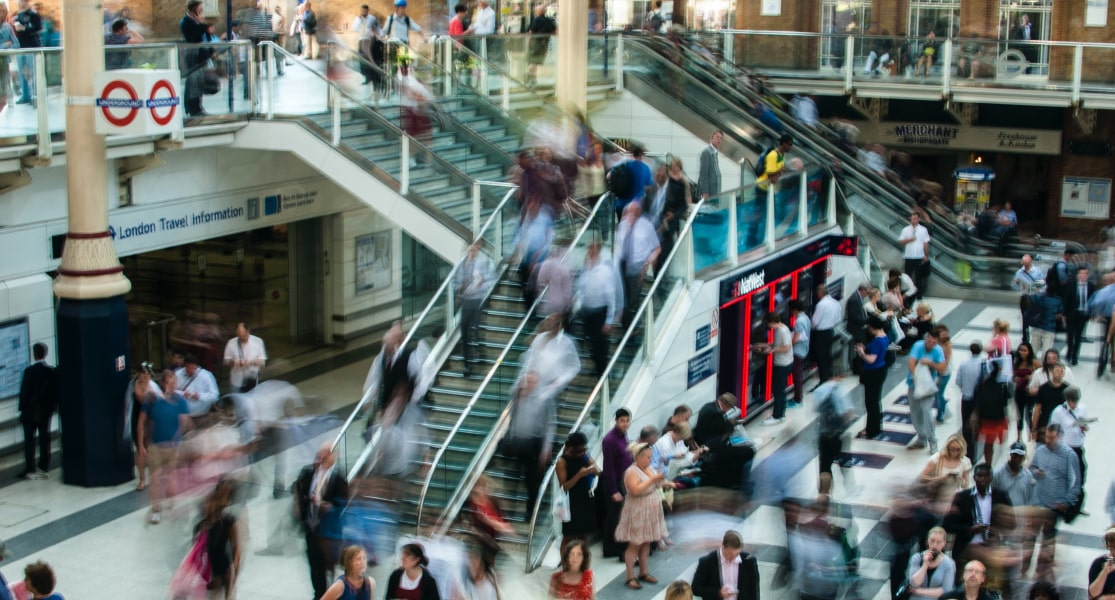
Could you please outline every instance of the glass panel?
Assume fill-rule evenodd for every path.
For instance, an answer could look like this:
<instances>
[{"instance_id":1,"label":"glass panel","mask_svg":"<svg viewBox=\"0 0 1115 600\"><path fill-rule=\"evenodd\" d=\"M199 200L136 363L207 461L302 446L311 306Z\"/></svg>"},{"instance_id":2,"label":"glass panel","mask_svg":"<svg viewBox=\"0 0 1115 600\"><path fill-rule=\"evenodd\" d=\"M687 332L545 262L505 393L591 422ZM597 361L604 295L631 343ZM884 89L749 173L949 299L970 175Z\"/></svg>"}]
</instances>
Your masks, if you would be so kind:
<instances>
[{"instance_id":1,"label":"glass panel","mask_svg":"<svg viewBox=\"0 0 1115 600\"><path fill-rule=\"evenodd\" d=\"M192 98L200 95L200 109L207 115L252 114L254 110L251 100L250 53L250 42L178 44L179 61L183 86L183 100L187 114L196 113L197 107L192 105ZM215 93L204 93L205 87L211 83Z\"/></svg>"},{"instance_id":2,"label":"glass panel","mask_svg":"<svg viewBox=\"0 0 1115 600\"><path fill-rule=\"evenodd\" d=\"M587 71L588 85L606 84L614 81L616 64L616 56L618 41L616 35L590 34L588 41L588 54Z\"/></svg>"},{"instance_id":3,"label":"glass panel","mask_svg":"<svg viewBox=\"0 0 1115 600\"><path fill-rule=\"evenodd\" d=\"M816 178L811 174L809 184L807 188L807 202L808 226L811 228L826 221L828 217L827 213L828 207L828 190L831 180L827 172L821 170Z\"/></svg>"},{"instance_id":4,"label":"glass panel","mask_svg":"<svg viewBox=\"0 0 1115 600\"><path fill-rule=\"evenodd\" d=\"M726 194L716 198L710 198L701 208L695 217L692 228L694 260L694 270L698 271L725 261L729 258L729 224L730 216L728 203L735 201L734 194Z\"/></svg>"},{"instance_id":5,"label":"glass panel","mask_svg":"<svg viewBox=\"0 0 1115 600\"><path fill-rule=\"evenodd\" d=\"M737 207L737 229L738 233L737 254L743 254L762 245L766 238L766 223L768 203L767 190L757 185L754 188L742 191L736 196L735 200ZM775 203L777 208L778 199L776 196Z\"/></svg>"},{"instance_id":6,"label":"glass panel","mask_svg":"<svg viewBox=\"0 0 1115 600\"><path fill-rule=\"evenodd\" d=\"M1115 85L1115 48L1098 48L1085 46L1083 50L1082 73L1081 72L1082 89L1108 91ZM1068 73L1071 79L1072 61L1072 56L1066 56L1068 48L1062 49L1058 47L1057 51L1065 50L1065 52L1055 52L1050 67L1053 74Z\"/></svg>"},{"instance_id":7,"label":"glass panel","mask_svg":"<svg viewBox=\"0 0 1115 600\"><path fill-rule=\"evenodd\" d=\"M332 123L323 117L329 115L330 82L320 69L324 63L320 61L304 61L285 51L274 46L268 46L275 51L275 61L285 61L282 77L276 77L272 83L269 74L262 78L259 87L260 105L263 110L272 109L276 115L292 116L311 115L314 123L331 135ZM210 105L206 96L207 111ZM274 87L274 97L270 96Z\"/></svg>"}]
</instances>

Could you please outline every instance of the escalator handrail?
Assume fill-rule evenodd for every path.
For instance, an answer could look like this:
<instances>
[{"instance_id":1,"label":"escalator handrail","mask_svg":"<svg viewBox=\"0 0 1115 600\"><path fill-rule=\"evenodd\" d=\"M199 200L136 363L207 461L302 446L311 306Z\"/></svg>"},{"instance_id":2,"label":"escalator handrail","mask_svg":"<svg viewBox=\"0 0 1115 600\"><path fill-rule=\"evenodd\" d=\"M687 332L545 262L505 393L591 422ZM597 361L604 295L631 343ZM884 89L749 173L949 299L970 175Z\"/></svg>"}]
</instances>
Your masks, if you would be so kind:
<instances>
[{"instance_id":1,"label":"escalator handrail","mask_svg":"<svg viewBox=\"0 0 1115 600\"><path fill-rule=\"evenodd\" d=\"M457 433L482 395L500 367L512 350L545 295L546 290L542 290L529 308L518 326L471 398L442 444L430 465L419 498L416 532L420 531L426 498L438 466ZM599 213L606 217L607 213L601 213L602 207L611 208L612 200L610 193L601 195L579 231L570 244L562 260L568 261L582 238L592 227ZM463 503L461 491L467 486L459 485L441 512L435 525L440 534L447 530L451 519L448 515L455 517ZM468 480L472 471L479 471L469 482L467 489L471 490L476 478L483 470L475 468L487 445L492 445L492 436L501 429L497 423L465 471ZM510 401L500 417L501 422L510 413Z\"/></svg>"},{"instance_id":2,"label":"escalator handrail","mask_svg":"<svg viewBox=\"0 0 1115 600\"><path fill-rule=\"evenodd\" d=\"M453 266L435 293L410 327L400 347L405 348L411 343L416 332L431 312L454 279L462 261L458 260ZM349 428L359 415L370 399L372 389L364 390L361 398L339 431L330 448L331 451L335 449L346 434ZM508 190L498 205L488 218L474 240L482 240L486 231L490 228L507 204L513 198L517 188ZM350 479L352 473L358 473L365 455L363 453L350 470Z\"/></svg>"},{"instance_id":3,"label":"escalator handrail","mask_svg":"<svg viewBox=\"0 0 1115 600\"><path fill-rule=\"evenodd\" d=\"M681 231L675 244L662 269L658 272L643 301L630 323L639 323L653 298L654 293L662 282L670 266L683 246L686 235L692 235L693 224L702 207L709 200L703 199L690 210L690 215ZM599 399L604 386L622 354L623 350L637 328L632 325L625 333L600 377L590 393L580 414L569 430L576 431L584 424L594 405ZM530 514L527 544L527 571L533 571L537 566L529 555L536 532L538 514L556 473L556 459L548 468L543 478L534 507L528 507ZM733 194L733 190L719 195L724 196ZM644 331L644 335L652 335L652 331ZM736 191L748 189L744 187Z\"/></svg>"}]
</instances>

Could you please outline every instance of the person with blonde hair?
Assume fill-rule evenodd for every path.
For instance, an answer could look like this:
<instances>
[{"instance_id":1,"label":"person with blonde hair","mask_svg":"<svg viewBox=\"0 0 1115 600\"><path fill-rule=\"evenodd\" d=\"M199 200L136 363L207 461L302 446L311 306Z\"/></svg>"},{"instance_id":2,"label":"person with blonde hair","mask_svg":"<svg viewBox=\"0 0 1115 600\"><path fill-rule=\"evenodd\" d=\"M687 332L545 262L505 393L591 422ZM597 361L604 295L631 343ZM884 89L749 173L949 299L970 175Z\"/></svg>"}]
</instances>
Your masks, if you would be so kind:
<instances>
[{"instance_id":1,"label":"person with blonde hair","mask_svg":"<svg viewBox=\"0 0 1115 600\"><path fill-rule=\"evenodd\" d=\"M678 581L671 582L666 589L665 600L693 600L694 597L692 589L688 582L681 580L676 580Z\"/></svg>"},{"instance_id":2,"label":"person with blonde hair","mask_svg":"<svg viewBox=\"0 0 1115 600\"><path fill-rule=\"evenodd\" d=\"M958 433L949 436L946 441L942 450L938 453L934 453L918 477L918 481L931 487L931 499L937 503L940 514L947 508L949 503L956 492L969 487L969 477L972 467L971 461L966 455L967 445L962 435Z\"/></svg>"},{"instance_id":3,"label":"person with blonde hair","mask_svg":"<svg viewBox=\"0 0 1115 600\"><path fill-rule=\"evenodd\" d=\"M649 571L650 544L669 537L658 489L672 484L665 481L664 475L651 469L651 444L642 443L633 451L634 463L626 470L623 480L627 494L615 533L615 540L628 543L624 556L626 571L625 585L632 589L642 589L641 581L654 584L659 582ZM635 559L638 558L640 574L636 579L634 572Z\"/></svg>"}]
</instances>

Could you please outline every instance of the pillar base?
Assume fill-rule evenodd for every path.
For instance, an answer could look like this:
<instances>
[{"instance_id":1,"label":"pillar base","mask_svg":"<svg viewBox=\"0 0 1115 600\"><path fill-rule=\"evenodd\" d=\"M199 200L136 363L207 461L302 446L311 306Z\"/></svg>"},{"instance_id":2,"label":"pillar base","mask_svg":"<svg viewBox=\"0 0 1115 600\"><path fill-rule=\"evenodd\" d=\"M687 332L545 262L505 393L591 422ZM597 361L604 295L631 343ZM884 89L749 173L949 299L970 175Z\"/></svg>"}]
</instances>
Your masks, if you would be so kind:
<instances>
[{"instance_id":1,"label":"pillar base","mask_svg":"<svg viewBox=\"0 0 1115 600\"><path fill-rule=\"evenodd\" d=\"M129 323L124 295L109 298L84 300L60 299L57 308L57 329L61 395L60 407L63 483L88 487L117 485L133 479L133 447L130 435L125 438L126 425L130 417L125 411L124 397L130 374L127 360Z\"/></svg>"}]
</instances>

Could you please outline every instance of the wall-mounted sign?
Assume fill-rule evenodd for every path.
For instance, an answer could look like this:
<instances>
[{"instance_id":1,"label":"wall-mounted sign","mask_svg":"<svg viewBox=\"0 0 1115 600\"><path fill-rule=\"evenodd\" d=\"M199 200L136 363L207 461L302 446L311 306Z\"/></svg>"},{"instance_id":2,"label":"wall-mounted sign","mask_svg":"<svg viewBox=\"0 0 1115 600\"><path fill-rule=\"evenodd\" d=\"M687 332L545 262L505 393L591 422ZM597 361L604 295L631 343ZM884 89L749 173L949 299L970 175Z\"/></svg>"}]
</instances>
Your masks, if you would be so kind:
<instances>
[{"instance_id":1,"label":"wall-mounted sign","mask_svg":"<svg viewBox=\"0 0 1115 600\"><path fill-rule=\"evenodd\" d=\"M687 379L687 389L694 387L697 384L715 374L718 360L714 356L714 349L711 349L688 360Z\"/></svg>"},{"instance_id":2,"label":"wall-mounted sign","mask_svg":"<svg viewBox=\"0 0 1115 600\"><path fill-rule=\"evenodd\" d=\"M782 0L761 0L761 16L781 16L782 10Z\"/></svg>"},{"instance_id":3,"label":"wall-mounted sign","mask_svg":"<svg viewBox=\"0 0 1115 600\"><path fill-rule=\"evenodd\" d=\"M1085 27L1106 27L1107 23L1108 4L1108 0L1086 0L1085 19Z\"/></svg>"},{"instance_id":4,"label":"wall-mounted sign","mask_svg":"<svg viewBox=\"0 0 1115 600\"><path fill-rule=\"evenodd\" d=\"M751 293L769 283L780 279L803 266L832 255L855 257L858 252L858 237L852 236L830 235L795 248L773 258L761 266L727 276L720 281L720 300L722 304Z\"/></svg>"},{"instance_id":5,"label":"wall-mounted sign","mask_svg":"<svg viewBox=\"0 0 1115 600\"><path fill-rule=\"evenodd\" d=\"M391 282L391 230L387 230L355 238L356 258L355 265L356 275L355 284L357 293L383 289L389 286Z\"/></svg>"},{"instance_id":6,"label":"wall-mounted sign","mask_svg":"<svg viewBox=\"0 0 1115 600\"><path fill-rule=\"evenodd\" d=\"M97 94L95 101L95 129L98 134L110 135L131 134L158 134L181 130L182 126L180 74L177 70L133 69L121 69L101 72L95 75L94 88Z\"/></svg>"},{"instance_id":7,"label":"wall-mounted sign","mask_svg":"<svg viewBox=\"0 0 1115 600\"><path fill-rule=\"evenodd\" d=\"M857 122L860 134L857 140L878 142L888 146L931 148L939 148L943 150L969 150L1054 155L1061 154L1061 131L1051 130L1038 130L967 126L931 123Z\"/></svg>"},{"instance_id":8,"label":"wall-mounted sign","mask_svg":"<svg viewBox=\"0 0 1115 600\"><path fill-rule=\"evenodd\" d=\"M1082 178L1078 177L1063 177L1060 216L1077 218L1106 220L1109 216L1110 208L1111 179Z\"/></svg>"},{"instance_id":9,"label":"wall-mounted sign","mask_svg":"<svg viewBox=\"0 0 1115 600\"><path fill-rule=\"evenodd\" d=\"M711 325L706 325L697 329L695 333L695 350L699 351L707 347L711 342Z\"/></svg>"}]
</instances>

